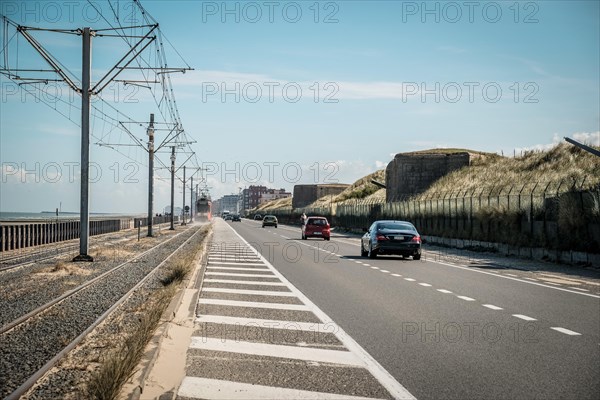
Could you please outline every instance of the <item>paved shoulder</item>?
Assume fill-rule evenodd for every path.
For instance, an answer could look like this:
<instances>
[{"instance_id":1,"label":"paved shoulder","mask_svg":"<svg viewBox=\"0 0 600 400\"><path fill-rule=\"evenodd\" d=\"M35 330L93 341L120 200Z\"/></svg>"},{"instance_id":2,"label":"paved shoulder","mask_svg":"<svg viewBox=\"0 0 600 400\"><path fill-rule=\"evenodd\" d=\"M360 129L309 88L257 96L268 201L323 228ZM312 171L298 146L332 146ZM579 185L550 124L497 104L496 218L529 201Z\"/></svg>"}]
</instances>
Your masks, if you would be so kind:
<instances>
[{"instance_id":1,"label":"paved shoulder","mask_svg":"<svg viewBox=\"0 0 600 400\"><path fill-rule=\"evenodd\" d=\"M196 326L187 355L186 375L177 393L178 399L368 399L414 398L411 394L331 319L296 288L227 224L217 219L214 228L214 234L196 313Z\"/></svg>"}]
</instances>

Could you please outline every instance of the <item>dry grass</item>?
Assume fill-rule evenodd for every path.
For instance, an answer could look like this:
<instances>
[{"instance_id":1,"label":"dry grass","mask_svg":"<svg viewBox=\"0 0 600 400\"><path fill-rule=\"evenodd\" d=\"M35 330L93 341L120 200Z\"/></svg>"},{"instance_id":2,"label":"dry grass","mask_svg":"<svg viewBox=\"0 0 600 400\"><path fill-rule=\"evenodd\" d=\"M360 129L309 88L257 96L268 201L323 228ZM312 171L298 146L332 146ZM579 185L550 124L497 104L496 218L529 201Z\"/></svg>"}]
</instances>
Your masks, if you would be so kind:
<instances>
[{"instance_id":1,"label":"dry grass","mask_svg":"<svg viewBox=\"0 0 600 400\"><path fill-rule=\"evenodd\" d=\"M335 203L353 199L364 199L383 189L375 184L371 183L371 179L379 182L385 184L386 175L384 168L366 176L356 181L350 186L338 195L333 197L332 201Z\"/></svg>"},{"instance_id":2,"label":"dry grass","mask_svg":"<svg viewBox=\"0 0 600 400\"><path fill-rule=\"evenodd\" d=\"M148 305L144 313L140 314L138 325L135 329L115 351L109 353L104 360L101 367L95 372L87 386L87 393L90 398L101 400L111 400L116 399L122 386L133 374L144 353L144 349L153 336L163 314L170 302L176 290L176 286L171 286L161 290Z\"/></svg>"},{"instance_id":3,"label":"dry grass","mask_svg":"<svg viewBox=\"0 0 600 400\"><path fill-rule=\"evenodd\" d=\"M598 157L576 147L561 143L548 151L542 152L533 151L525 153L522 157L510 158L497 156L483 158L475 161L469 166L453 172L436 181L427 191L421 194L420 198L434 197L440 193L459 192L493 194L500 192L507 194L512 187L515 194L523 189L523 193L542 192L546 189L550 193L561 193L569 191L575 183L577 188L587 189L597 187L600 183L600 165Z\"/></svg>"},{"instance_id":4,"label":"dry grass","mask_svg":"<svg viewBox=\"0 0 600 400\"><path fill-rule=\"evenodd\" d=\"M288 198L278 199L263 203L253 210L253 212L258 212L264 210L275 210L287 208L291 208L292 200L291 196Z\"/></svg>"}]
</instances>

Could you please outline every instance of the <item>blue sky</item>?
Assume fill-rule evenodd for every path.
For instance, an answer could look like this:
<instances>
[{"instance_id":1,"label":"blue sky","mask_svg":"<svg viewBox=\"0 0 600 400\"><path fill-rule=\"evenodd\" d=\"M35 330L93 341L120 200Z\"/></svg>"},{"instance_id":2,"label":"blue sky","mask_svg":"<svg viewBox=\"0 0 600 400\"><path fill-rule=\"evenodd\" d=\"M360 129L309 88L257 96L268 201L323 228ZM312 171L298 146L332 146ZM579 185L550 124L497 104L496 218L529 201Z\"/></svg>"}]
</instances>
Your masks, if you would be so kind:
<instances>
[{"instance_id":1,"label":"blue sky","mask_svg":"<svg viewBox=\"0 0 600 400\"><path fill-rule=\"evenodd\" d=\"M187 167L200 166L215 199L254 183L291 190L295 183L337 182L349 183L386 165L396 153L439 147L453 147L508 154L530 148L543 148L567 135L599 146L600 3L596 1L484 2L338 1L263 2L161 1L142 1L147 12L159 22L169 67L191 66L195 70L170 75L180 117L197 157ZM66 102L39 101L2 76L0 151L2 170L0 211L34 211L50 209L78 210L78 163L79 157L78 99L63 85L56 85ZM91 188L91 210L97 212L145 212L148 163L143 149L119 146L119 153L105 146L91 145L91 157L100 173ZM2 2L2 13L18 24L56 29L107 28L107 21L97 16L98 10L114 25L114 9L122 23L142 21L129 1L89 2ZM148 89L112 84L102 94L105 113L121 121L110 105L135 121L146 121L152 111L163 121ZM80 36L40 32L37 37L76 77L81 73ZM98 37L93 39L94 81L100 78L127 50L121 39ZM46 67L21 36L0 58L20 67ZM93 116L92 143L133 143L122 130L110 128L104 118ZM155 200L157 213L169 202L168 172L158 169ZM130 130L145 142L145 126L132 124ZM181 204L181 189L177 189L176 205ZM158 155L167 164L168 154ZM180 153L177 165L187 157ZM158 141L166 132L157 132Z\"/></svg>"}]
</instances>

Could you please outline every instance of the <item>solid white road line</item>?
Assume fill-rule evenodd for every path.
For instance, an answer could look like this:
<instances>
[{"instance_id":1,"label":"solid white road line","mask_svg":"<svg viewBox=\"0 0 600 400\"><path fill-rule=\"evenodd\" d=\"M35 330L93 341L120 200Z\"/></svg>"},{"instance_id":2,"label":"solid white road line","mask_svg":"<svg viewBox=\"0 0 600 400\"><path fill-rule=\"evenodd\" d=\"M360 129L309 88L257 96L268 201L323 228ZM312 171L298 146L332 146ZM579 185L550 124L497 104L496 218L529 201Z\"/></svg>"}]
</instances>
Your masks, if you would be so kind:
<instances>
[{"instance_id":1,"label":"solid white road line","mask_svg":"<svg viewBox=\"0 0 600 400\"><path fill-rule=\"evenodd\" d=\"M444 289L437 289L437 291L438 291L445 294L451 294L454 292Z\"/></svg>"},{"instance_id":2,"label":"solid white road line","mask_svg":"<svg viewBox=\"0 0 600 400\"><path fill-rule=\"evenodd\" d=\"M331 324L312 323L295 321L274 320L251 318L237 317L214 315L202 315L196 318L197 322L233 325L260 327L272 329L280 329L300 331L320 333L330 333L334 334L339 328L336 324Z\"/></svg>"},{"instance_id":3,"label":"solid white road line","mask_svg":"<svg viewBox=\"0 0 600 400\"><path fill-rule=\"evenodd\" d=\"M326 399L335 400L377 400L369 398L329 393L307 391L303 390L267 386L213 379L190 377L185 377L178 391L178 396L196 399L229 400L245 400L249 399L264 400L270 399L291 400L322 400Z\"/></svg>"},{"instance_id":4,"label":"solid white road line","mask_svg":"<svg viewBox=\"0 0 600 400\"><path fill-rule=\"evenodd\" d=\"M240 266L241 265L260 266L264 266L264 264L262 263L258 263L240 262L236 262L216 261L211 261L209 258L208 265L236 265Z\"/></svg>"},{"instance_id":5,"label":"solid white road line","mask_svg":"<svg viewBox=\"0 0 600 400\"><path fill-rule=\"evenodd\" d=\"M574 336L581 335L580 333L566 329L567 328L557 327L551 327L551 329L569 335Z\"/></svg>"},{"instance_id":6,"label":"solid white road line","mask_svg":"<svg viewBox=\"0 0 600 400\"><path fill-rule=\"evenodd\" d=\"M238 353L283 358L348 365L360 367L364 367L364 363L356 355L349 351L345 351L313 348L285 345L281 345L233 340L224 340L221 338L192 337L191 340L190 348L197 349Z\"/></svg>"},{"instance_id":7,"label":"solid white road line","mask_svg":"<svg viewBox=\"0 0 600 400\"><path fill-rule=\"evenodd\" d=\"M503 308L493 305L489 304L483 304L484 307L494 310L503 310Z\"/></svg>"},{"instance_id":8,"label":"solid white road line","mask_svg":"<svg viewBox=\"0 0 600 400\"><path fill-rule=\"evenodd\" d=\"M302 311L309 311L308 307L304 305L287 304L279 303L252 302L248 301L241 301L227 300L217 299L199 298L199 304L218 305L236 307L258 308L271 309L285 310Z\"/></svg>"},{"instance_id":9,"label":"solid white road line","mask_svg":"<svg viewBox=\"0 0 600 400\"><path fill-rule=\"evenodd\" d=\"M252 281L234 280L222 279L218 279L206 278L203 282L222 283L244 284L246 285L269 286L286 286L284 283L280 282L270 282Z\"/></svg>"},{"instance_id":10,"label":"solid white road line","mask_svg":"<svg viewBox=\"0 0 600 400\"><path fill-rule=\"evenodd\" d=\"M335 334L338 339L349 350L361 359L367 369L395 399L415 399L415 397L403 386L361 346L350 336L344 330L340 328ZM269 268L272 268L274 274L278 276L282 282L285 282L290 290L295 293L300 300L310 308L310 309L324 324L335 323L334 321L300 291L287 280L272 264L255 250L256 254L260 257ZM229 228L244 242L249 246L251 245L231 227Z\"/></svg>"},{"instance_id":11,"label":"solid white road line","mask_svg":"<svg viewBox=\"0 0 600 400\"><path fill-rule=\"evenodd\" d=\"M222 288L206 287L201 290L205 292L220 293L238 294L251 295L272 296L285 297L296 297L293 293L289 292L271 291L251 290Z\"/></svg>"},{"instance_id":12,"label":"solid white road line","mask_svg":"<svg viewBox=\"0 0 600 400\"><path fill-rule=\"evenodd\" d=\"M241 271L253 271L270 272L270 270L266 268L247 268L239 267L219 266L212 266L208 265L207 268L209 270L220 270Z\"/></svg>"},{"instance_id":13,"label":"solid white road line","mask_svg":"<svg viewBox=\"0 0 600 400\"><path fill-rule=\"evenodd\" d=\"M465 296L457 296L457 298L467 301L475 301L475 299Z\"/></svg>"},{"instance_id":14,"label":"solid white road line","mask_svg":"<svg viewBox=\"0 0 600 400\"><path fill-rule=\"evenodd\" d=\"M206 272L205 275L216 276L225 276L240 277L244 277L265 278L273 278L275 279L278 278L271 274L253 274L239 273L217 272Z\"/></svg>"},{"instance_id":15,"label":"solid white road line","mask_svg":"<svg viewBox=\"0 0 600 400\"><path fill-rule=\"evenodd\" d=\"M514 317L528 321L536 321L536 319L525 315L517 314L513 314Z\"/></svg>"}]
</instances>

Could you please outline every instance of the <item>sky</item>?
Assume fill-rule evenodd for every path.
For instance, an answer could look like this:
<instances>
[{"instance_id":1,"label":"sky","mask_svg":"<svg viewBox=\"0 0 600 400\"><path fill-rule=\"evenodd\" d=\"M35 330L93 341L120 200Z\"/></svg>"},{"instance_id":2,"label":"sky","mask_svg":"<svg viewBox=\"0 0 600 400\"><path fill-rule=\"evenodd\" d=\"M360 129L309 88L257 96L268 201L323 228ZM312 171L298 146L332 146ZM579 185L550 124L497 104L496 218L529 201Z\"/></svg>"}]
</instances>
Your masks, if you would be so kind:
<instances>
[{"instance_id":1,"label":"sky","mask_svg":"<svg viewBox=\"0 0 600 400\"><path fill-rule=\"evenodd\" d=\"M185 131L177 139L184 147L177 148L175 206L182 205L183 164L186 168L186 204L189 204L190 175L216 199L255 184L292 191L295 184L324 183L350 183L387 165L397 153L445 147L500 153L509 156L530 149L544 149L569 137L598 146L600 142L600 1L475 1L471 2L403 1L181 1L141 0L146 13L159 23L160 35L130 66L166 65L187 70L168 73L175 103L166 102L157 83L130 84L157 77L146 70L127 70L110 83L93 99L90 156L92 163L90 205L91 212L146 213L148 184L148 154L144 148L150 112L156 114L156 143L164 143L175 119ZM19 84L2 74L0 110L0 211L79 210L80 117L81 98L61 82ZM86 2L60 1L1 1L0 12L17 24L56 31L29 31L72 77L77 86L81 75L81 36L57 31L88 27L98 32L92 39L92 86L99 81L130 49L126 41L105 28L145 24L139 9L130 0ZM2 29L1 69L48 69L48 65L10 24ZM161 212L170 202L169 154L171 141L160 148L155 165L154 212ZM32 78L56 79L54 72L20 72ZM138 35L150 29L146 27L126 31Z\"/></svg>"}]
</instances>

